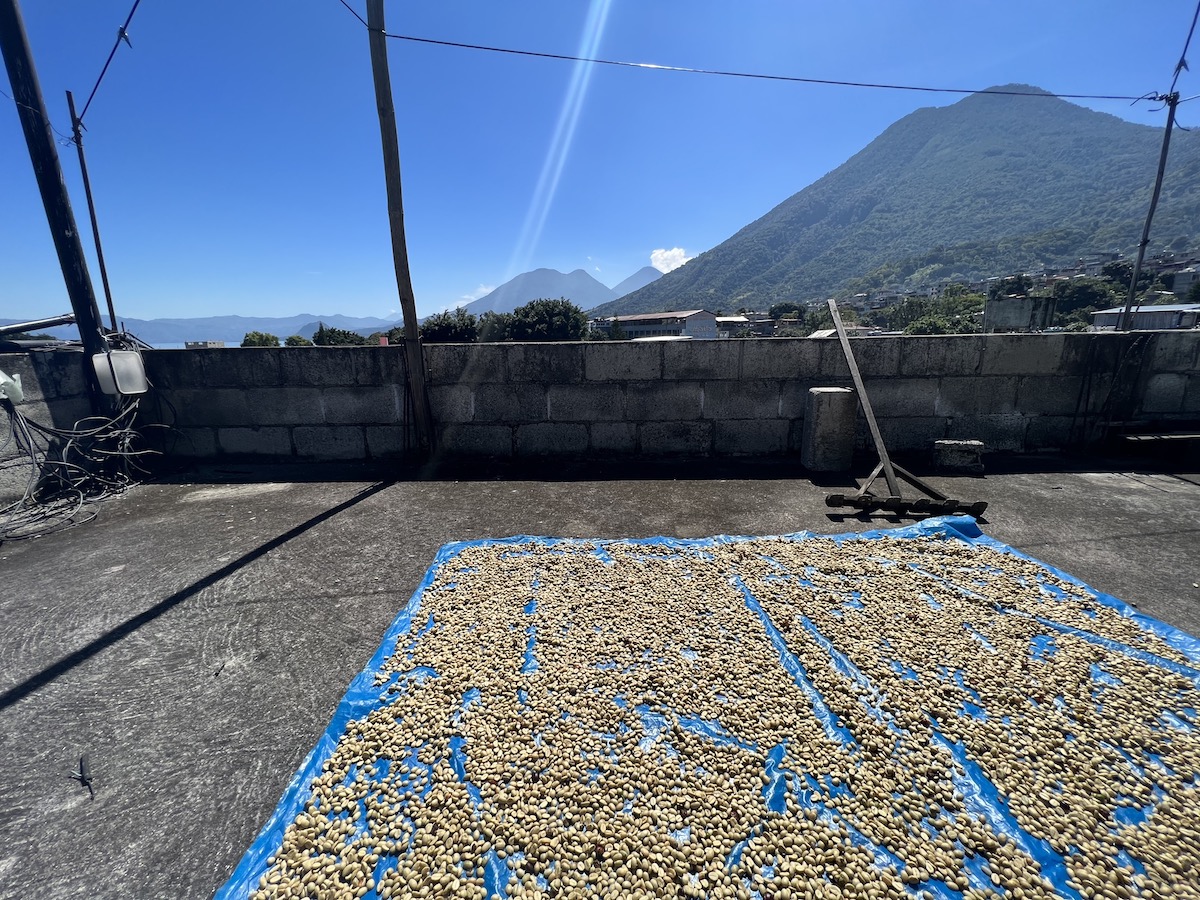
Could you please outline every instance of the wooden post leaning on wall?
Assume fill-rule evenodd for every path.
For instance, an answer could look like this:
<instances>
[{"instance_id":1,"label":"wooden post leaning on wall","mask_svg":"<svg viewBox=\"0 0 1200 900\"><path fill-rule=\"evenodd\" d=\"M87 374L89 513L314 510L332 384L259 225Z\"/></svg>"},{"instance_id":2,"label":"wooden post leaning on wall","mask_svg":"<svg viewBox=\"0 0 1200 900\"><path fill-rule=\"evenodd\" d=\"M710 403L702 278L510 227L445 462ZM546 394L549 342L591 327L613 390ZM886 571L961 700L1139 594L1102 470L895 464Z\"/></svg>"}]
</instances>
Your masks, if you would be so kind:
<instances>
[{"instance_id":1,"label":"wooden post leaning on wall","mask_svg":"<svg viewBox=\"0 0 1200 900\"><path fill-rule=\"evenodd\" d=\"M422 452L431 451L434 441L431 410L426 389L425 368L421 346L405 237L399 152L396 122L387 55L383 0L367 0L367 15L371 64L380 126L394 264L405 335L405 347L408 375L408 388L411 392L418 444Z\"/></svg>"}]
</instances>

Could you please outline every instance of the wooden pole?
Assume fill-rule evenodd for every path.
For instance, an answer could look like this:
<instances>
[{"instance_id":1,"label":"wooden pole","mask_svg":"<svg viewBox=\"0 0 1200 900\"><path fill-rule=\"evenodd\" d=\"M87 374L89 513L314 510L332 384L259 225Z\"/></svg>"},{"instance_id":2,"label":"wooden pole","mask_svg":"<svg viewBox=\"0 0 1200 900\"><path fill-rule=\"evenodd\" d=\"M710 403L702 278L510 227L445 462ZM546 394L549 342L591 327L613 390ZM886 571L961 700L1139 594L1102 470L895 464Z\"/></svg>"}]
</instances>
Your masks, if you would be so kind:
<instances>
[{"instance_id":1,"label":"wooden pole","mask_svg":"<svg viewBox=\"0 0 1200 900\"><path fill-rule=\"evenodd\" d=\"M0 45L40 193L83 345L89 356L107 350L94 292L69 198L21 14L16 0L0 0ZM95 382L93 371L89 380Z\"/></svg>"},{"instance_id":2,"label":"wooden pole","mask_svg":"<svg viewBox=\"0 0 1200 900\"><path fill-rule=\"evenodd\" d=\"M830 298L827 303L835 328L873 440L880 459L880 463L891 497L899 497L901 494L894 470L871 406L865 387L835 300Z\"/></svg>"},{"instance_id":3,"label":"wooden pole","mask_svg":"<svg viewBox=\"0 0 1200 900\"><path fill-rule=\"evenodd\" d=\"M1177 105L1179 101L1179 93L1173 92L1163 98L1169 109L1152 196L1143 231L1138 247L1138 252L1130 283L1126 302L1118 324L1118 330L1127 331L1132 328L1132 308L1147 246L1153 219L1160 196L1172 131L1174 125Z\"/></svg>"},{"instance_id":4,"label":"wooden pole","mask_svg":"<svg viewBox=\"0 0 1200 900\"><path fill-rule=\"evenodd\" d=\"M414 417L419 448L427 453L433 446L432 417L426 390L424 361L420 340L405 237L398 138L387 55L383 0L367 0L367 14L370 54L380 127L394 265L404 328L409 390L412 394Z\"/></svg>"},{"instance_id":5,"label":"wooden pole","mask_svg":"<svg viewBox=\"0 0 1200 900\"><path fill-rule=\"evenodd\" d=\"M114 333L118 330L113 301L105 263L91 188L82 139L82 125L76 113L72 92L68 90L66 94L72 125L73 139L77 149L83 183L101 278L110 318L110 330Z\"/></svg>"}]
</instances>

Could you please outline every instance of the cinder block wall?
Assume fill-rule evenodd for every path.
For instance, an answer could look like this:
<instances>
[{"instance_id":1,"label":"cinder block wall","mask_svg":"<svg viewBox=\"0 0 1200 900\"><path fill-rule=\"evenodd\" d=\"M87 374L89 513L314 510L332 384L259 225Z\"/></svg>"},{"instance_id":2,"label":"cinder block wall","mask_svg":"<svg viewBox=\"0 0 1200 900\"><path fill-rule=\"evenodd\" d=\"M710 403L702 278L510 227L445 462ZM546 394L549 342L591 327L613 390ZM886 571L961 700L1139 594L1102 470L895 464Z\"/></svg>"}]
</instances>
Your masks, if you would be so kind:
<instances>
[{"instance_id":1,"label":"cinder block wall","mask_svg":"<svg viewBox=\"0 0 1200 900\"><path fill-rule=\"evenodd\" d=\"M799 452L806 394L811 386L850 385L849 372L836 339L762 339L694 342L428 345L424 351L441 456L542 457L782 455ZM981 439L996 452L1053 449L1094 439L1101 420L1167 423L1200 419L1200 331L1121 334L1054 334L855 338L853 346L888 446L896 450L925 450L937 438ZM146 352L146 365L158 398L146 404L147 414L169 419L172 406L178 435L171 452L192 458L279 457L313 460L392 458L405 452L404 371L400 347L262 348ZM34 373L37 400L59 424L86 407L78 353L0 355L0 369ZM867 446L867 430L859 421L858 444Z\"/></svg>"},{"instance_id":2,"label":"cinder block wall","mask_svg":"<svg viewBox=\"0 0 1200 900\"><path fill-rule=\"evenodd\" d=\"M426 348L432 402L442 448L447 452L501 456L572 455L780 455L799 451L808 388L852 384L839 342L827 339L765 339L698 342L493 345L432 345ZM1060 448L1093 437L1097 419L1183 420L1200 417L1200 331L1132 334L1036 334L855 338L852 345L885 440L895 450L925 450L938 438L981 439L994 451L1023 451ZM870 441L865 423L860 420L858 444Z\"/></svg>"},{"instance_id":3,"label":"cinder block wall","mask_svg":"<svg viewBox=\"0 0 1200 900\"><path fill-rule=\"evenodd\" d=\"M41 350L22 353L0 353L0 370L11 376L20 374L25 398L19 409L24 416L44 426L65 429L73 428L75 423L91 415L91 406L89 401L83 367L85 356L80 348L54 351ZM4 444L9 434L8 413L0 411L0 444ZM16 449L11 443L0 449L0 459L9 459L16 455Z\"/></svg>"}]
</instances>

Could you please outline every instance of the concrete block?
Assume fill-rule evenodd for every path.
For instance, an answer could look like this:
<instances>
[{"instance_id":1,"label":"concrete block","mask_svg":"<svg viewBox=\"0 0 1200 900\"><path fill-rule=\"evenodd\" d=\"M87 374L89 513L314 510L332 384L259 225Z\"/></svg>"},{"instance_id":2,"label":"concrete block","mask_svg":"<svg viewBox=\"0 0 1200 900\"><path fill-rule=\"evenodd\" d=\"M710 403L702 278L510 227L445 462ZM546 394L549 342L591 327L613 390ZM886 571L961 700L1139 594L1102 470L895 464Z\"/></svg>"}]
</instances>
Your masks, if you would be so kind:
<instances>
[{"instance_id":1,"label":"concrete block","mask_svg":"<svg viewBox=\"0 0 1200 900\"><path fill-rule=\"evenodd\" d=\"M396 404L395 394L390 385L375 385L377 386L329 387L321 391L325 422L332 424L390 424L399 420L400 416Z\"/></svg>"},{"instance_id":2,"label":"concrete block","mask_svg":"<svg viewBox=\"0 0 1200 900\"><path fill-rule=\"evenodd\" d=\"M801 338L764 338L758 339L732 341L731 343L741 346L741 377L748 379L810 379L821 375L821 351L825 340Z\"/></svg>"},{"instance_id":3,"label":"concrete block","mask_svg":"<svg viewBox=\"0 0 1200 900\"><path fill-rule=\"evenodd\" d=\"M939 386L936 378L895 377L866 380L865 387L877 419L889 417L918 417L935 415Z\"/></svg>"},{"instance_id":4,"label":"concrete block","mask_svg":"<svg viewBox=\"0 0 1200 900\"><path fill-rule=\"evenodd\" d=\"M506 352L504 344L431 344L423 346L430 384L447 384L452 383L475 384L488 382L503 383L506 379Z\"/></svg>"},{"instance_id":5,"label":"concrete block","mask_svg":"<svg viewBox=\"0 0 1200 900\"><path fill-rule=\"evenodd\" d=\"M283 384L295 386L315 386L320 387L353 385L357 383L355 371L354 355L361 347L301 347L297 348L280 348L279 359ZM193 351L195 352L214 353L220 351Z\"/></svg>"},{"instance_id":6,"label":"concrete block","mask_svg":"<svg viewBox=\"0 0 1200 900\"><path fill-rule=\"evenodd\" d=\"M1200 374L1192 374L1187 376L1187 383L1184 393L1184 399L1181 412L1191 414L1200 414Z\"/></svg>"},{"instance_id":7,"label":"concrete block","mask_svg":"<svg viewBox=\"0 0 1200 900\"><path fill-rule=\"evenodd\" d=\"M777 455L786 453L789 449L788 442L790 423L782 418L769 420L724 420L715 422L714 445L717 455Z\"/></svg>"},{"instance_id":8,"label":"concrete block","mask_svg":"<svg viewBox=\"0 0 1200 900\"><path fill-rule=\"evenodd\" d=\"M164 451L167 455L187 458L202 459L215 457L218 453L217 430L209 428L179 428L174 430L166 437Z\"/></svg>"},{"instance_id":9,"label":"concrete block","mask_svg":"<svg viewBox=\"0 0 1200 900\"><path fill-rule=\"evenodd\" d=\"M217 430L217 440L222 453L232 455L292 456L292 445L290 429L283 427L245 427L243 428L222 428Z\"/></svg>"},{"instance_id":10,"label":"concrete block","mask_svg":"<svg viewBox=\"0 0 1200 900\"><path fill-rule=\"evenodd\" d=\"M959 416L950 419L947 426L946 438L958 440L981 440L991 451L1018 452L1025 450L1025 435L1029 419L1019 414L989 414L991 415Z\"/></svg>"},{"instance_id":11,"label":"concrete block","mask_svg":"<svg viewBox=\"0 0 1200 900\"><path fill-rule=\"evenodd\" d=\"M44 419L31 415L31 410L22 405L22 413L32 418L41 424L48 424L60 429L75 429L76 425L93 414L90 400L80 397L67 399L56 399L45 403L43 407L48 415L48 422Z\"/></svg>"},{"instance_id":12,"label":"concrete block","mask_svg":"<svg viewBox=\"0 0 1200 900\"><path fill-rule=\"evenodd\" d=\"M517 426L516 431L517 455L522 456L550 455L554 456L581 455L587 450L589 443L587 425L570 423L537 423Z\"/></svg>"},{"instance_id":13,"label":"concrete block","mask_svg":"<svg viewBox=\"0 0 1200 900\"><path fill-rule=\"evenodd\" d=\"M804 417L808 401L808 393L811 388L828 386L845 387L851 387L849 376L844 379L838 379L832 378L815 381L811 379L802 379L794 381L788 381L780 383L780 418L800 420Z\"/></svg>"},{"instance_id":14,"label":"concrete block","mask_svg":"<svg viewBox=\"0 0 1200 900\"><path fill-rule=\"evenodd\" d=\"M1178 373L1162 373L1151 376L1147 381L1139 410L1144 413L1177 413L1183 409L1185 393L1188 384L1189 376Z\"/></svg>"},{"instance_id":15,"label":"concrete block","mask_svg":"<svg viewBox=\"0 0 1200 900\"><path fill-rule=\"evenodd\" d=\"M167 390L201 388L205 385L205 377L203 360L209 351L193 350L155 350L142 352L148 378L156 390Z\"/></svg>"},{"instance_id":16,"label":"concrete block","mask_svg":"<svg viewBox=\"0 0 1200 900\"><path fill-rule=\"evenodd\" d=\"M612 383L573 385L550 385L547 390L549 419L553 421L571 421L592 422L619 421L625 419L625 390L623 385Z\"/></svg>"},{"instance_id":17,"label":"concrete block","mask_svg":"<svg viewBox=\"0 0 1200 900\"><path fill-rule=\"evenodd\" d=\"M1051 415L1057 416L1074 414L1078 404L1081 411L1083 399L1080 394L1085 390L1084 380L1081 376L1031 375L1019 378L1015 410L1027 416Z\"/></svg>"},{"instance_id":18,"label":"concrete block","mask_svg":"<svg viewBox=\"0 0 1200 900\"><path fill-rule=\"evenodd\" d=\"M984 336L984 342L980 375L1027 375L1050 374L1058 372L1066 337L1061 333L1044 334L991 334Z\"/></svg>"},{"instance_id":19,"label":"concrete block","mask_svg":"<svg viewBox=\"0 0 1200 900\"><path fill-rule=\"evenodd\" d=\"M1076 425L1074 417L1067 415L1037 415L1029 417L1026 432L1025 451L1051 450L1066 449L1073 440L1081 440L1085 435L1084 424L1081 420Z\"/></svg>"},{"instance_id":20,"label":"concrete block","mask_svg":"<svg viewBox=\"0 0 1200 900\"><path fill-rule=\"evenodd\" d=\"M386 346L370 346L357 348L352 355L354 370L354 383L361 385L376 385L396 383L403 383L406 377L405 350L403 344Z\"/></svg>"},{"instance_id":21,"label":"concrete block","mask_svg":"<svg viewBox=\"0 0 1200 900\"><path fill-rule=\"evenodd\" d=\"M248 425L309 425L324 423L321 393L319 389L310 387L261 387L248 389L244 393L248 410L253 414L253 420L244 423Z\"/></svg>"},{"instance_id":22,"label":"concrete block","mask_svg":"<svg viewBox=\"0 0 1200 900\"><path fill-rule=\"evenodd\" d=\"M853 389L836 387L816 387L809 391L801 449L801 464L810 471L847 471L853 459L857 397Z\"/></svg>"},{"instance_id":23,"label":"concrete block","mask_svg":"<svg viewBox=\"0 0 1200 900\"><path fill-rule=\"evenodd\" d=\"M402 425L367 425L364 430L368 454L372 459L381 459L398 458L414 452L417 444L415 428Z\"/></svg>"},{"instance_id":24,"label":"concrete block","mask_svg":"<svg viewBox=\"0 0 1200 900\"><path fill-rule=\"evenodd\" d=\"M361 427L349 425L334 425L330 426L304 426L293 429L293 440L297 455L303 457L328 460L365 459L366 453L364 432Z\"/></svg>"},{"instance_id":25,"label":"concrete block","mask_svg":"<svg viewBox=\"0 0 1200 900\"><path fill-rule=\"evenodd\" d=\"M83 352L61 351L28 354L29 367L23 375L23 382L29 381L29 370L35 374L32 390L23 384L26 397L33 399L64 399L87 396L85 374L86 356ZM0 364L0 369L11 375L13 371Z\"/></svg>"},{"instance_id":26,"label":"concrete block","mask_svg":"<svg viewBox=\"0 0 1200 900\"><path fill-rule=\"evenodd\" d=\"M590 426L590 448L594 453L605 454L633 454L637 448L637 428L635 424L628 422L596 422Z\"/></svg>"},{"instance_id":27,"label":"concrete block","mask_svg":"<svg viewBox=\"0 0 1200 900\"><path fill-rule=\"evenodd\" d=\"M844 351L838 338L832 337L816 340L820 350L819 374L823 379L843 378L850 379L850 372ZM851 339L851 348L856 352L859 338Z\"/></svg>"},{"instance_id":28,"label":"concrete block","mask_svg":"<svg viewBox=\"0 0 1200 900\"><path fill-rule=\"evenodd\" d=\"M663 342L589 342L584 345L584 370L587 381L622 381L656 379L662 378Z\"/></svg>"},{"instance_id":29,"label":"concrete block","mask_svg":"<svg viewBox=\"0 0 1200 900\"><path fill-rule=\"evenodd\" d=\"M744 419L780 419L780 390L778 381L755 380L751 381L718 381L706 382L703 387L703 418L721 420Z\"/></svg>"},{"instance_id":30,"label":"concrete block","mask_svg":"<svg viewBox=\"0 0 1200 900\"><path fill-rule=\"evenodd\" d=\"M626 389L626 417L634 422L670 420L686 420L699 418L702 410L702 384L697 382L672 383L668 382L629 382Z\"/></svg>"},{"instance_id":31,"label":"concrete block","mask_svg":"<svg viewBox=\"0 0 1200 900\"><path fill-rule=\"evenodd\" d=\"M711 455L713 439L713 423L709 421L672 421L668 422L647 422L640 427L640 449L642 454L647 456L670 455L704 456Z\"/></svg>"},{"instance_id":32,"label":"concrete block","mask_svg":"<svg viewBox=\"0 0 1200 900\"><path fill-rule=\"evenodd\" d=\"M956 440L942 439L934 442L934 463L940 473L984 474L983 456L985 445L981 440Z\"/></svg>"},{"instance_id":33,"label":"concrete block","mask_svg":"<svg viewBox=\"0 0 1200 900\"><path fill-rule=\"evenodd\" d=\"M689 381L734 380L739 379L742 348L750 342L743 340L700 341L672 342L662 344L664 379L674 381Z\"/></svg>"},{"instance_id":34,"label":"concrete block","mask_svg":"<svg viewBox=\"0 0 1200 900\"><path fill-rule=\"evenodd\" d=\"M903 376L967 376L977 374L981 367L985 337L978 335L906 336L897 339L902 341L899 374Z\"/></svg>"},{"instance_id":35,"label":"concrete block","mask_svg":"<svg viewBox=\"0 0 1200 900\"><path fill-rule=\"evenodd\" d=\"M515 385L503 384L482 384L475 388L474 422L502 422L510 424L545 421L547 417L546 387L540 384L524 383Z\"/></svg>"},{"instance_id":36,"label":"concrete block","mask_svg":"<svg viewBox=\"0 0 1200 900\"><path fill-rule=\"evenodd\" d=\"M250 409L246 401L246 391L224 387L223 389L181 389L174 391L171 397L177 412L177 424L182 426L231 427L244 427L254 422Z\"/></svg>"},{"instance_id":37,"label":"concrete block","mask_svg":"<svg viewBox=\"0 0 1200 900\"><path fill-rule=\"evenodd\" d=\"M461 384L437 384L428 388L433 421L440 424L463 423L471 422L474 417L474 389L471 385Z\"/></svg>"},{"instance_id":38,"label":"concrete block","mask_svg":"<svg viewBox=\"0 0 1200 900\"><path fill-rule=\"evenodd\" d=\"M947 420L939 416L880 417L877 420L884 443L890 453L904 452L911 453L928 453L934 442L946 436ZM857 426L856 439L864 450L874 453L874 446L864 421Z\"/></svg>"},{"instance_id":39,"label":"concrete block","mask_svg":"<svg viewBox=\"0 0 1200 900\"><path fill-rule=\"evenodd\" d=\"M196 351L182 351L198 353L203 367L203 387L231 387L244 388L260 386L276 386L282 383L281 357L284 351L280 348L242 348L235 347Z\"/></svg>"},{"instance_id":40,"label":"concrete block","mask_svg":"<svg viewBox=\"0 0 1200 900\"><path fill-rule=\"evenodd\" d=\"M853 339L851 344L860 372L865 380L876 378L885 378L897 375L900 370L901 340L894 336L866 336Z\"/></svg>"},{"instance_id":41,"label":"concrete block","mask_svg":"<svg viewBox=\"0 0 1200 900\"><path fill-rule=\"evenodd\" d=\"M507 355L508 380L513 383L532 382L551 384L573 383L582 381L584 369L584 342L566 343L524 343L504 345Z\"/></svg>"},{"instance_id":42,"label":"concrete block","mask_svg":"<svg viewBox=\"0 0 1200 900\"><path fill-rule=\"evenodd\" d=\"M513 430L511 426L503 425L472 425L449 425L439 426L438 448L441 452L453 456L482 457L511 457L513 452Z\"/></svg>"},{"instance_id":43,"label":"concrete block","mask_svg":"<svg viewBox=\"0 0 1200 900\"><path fill-rule=\"evenodd\" d=\"M803 445L803 419L793 419L789 421L788 440L788 451L799 453Z\"/></svg>"},{"instance_id":44,"label":"concrete block","mask_svg":"<svg viewBox=\"0 0 1200 900\"><path fill-rule=\"evenodd\" d=\"M935 414L945 416L1009 414L1015 411L1017 378L1010 376L978 377L944 377L939 380Z\"/></svg>"},{"instance_id":45,"label":"concrete block","mask_svg":"<svg viewBox=\"0 0 1200 900\"><path fill-rule=\"evenodd\" d=\"M1151 371L1155 373L1174 372L1188 373L1200 370L1200 330L1181 330L1157 333L1154 337L1155 343L1150 363Z\"/></svg>"}]
</instances>

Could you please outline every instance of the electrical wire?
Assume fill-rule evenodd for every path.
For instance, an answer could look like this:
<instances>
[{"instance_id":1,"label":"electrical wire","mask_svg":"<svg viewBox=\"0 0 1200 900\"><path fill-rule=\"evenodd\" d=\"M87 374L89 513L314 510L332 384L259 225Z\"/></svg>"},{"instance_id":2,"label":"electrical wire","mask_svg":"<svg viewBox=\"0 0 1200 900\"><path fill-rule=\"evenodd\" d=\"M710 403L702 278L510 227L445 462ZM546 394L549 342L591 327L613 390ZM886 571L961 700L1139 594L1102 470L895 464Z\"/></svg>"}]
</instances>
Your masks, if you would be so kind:
<instances>
[{"instance_id":1,"label":"electrical wire","mask_svg":"<svg viewBox=\"0 0 1200 900\"><path fill-rule=\"evenodd\" d=\"M615 60L500 47L390 33L384 32L386 38L431 45L537 58L649 70L819 85L881 89L933 93L946 93L963 95L984 94L1090 100L1127 100L1135 102L1155 95L1135 96L1095 94L1062 94L1039 91L1025 91L994 89L967 89L866 82L710 69ZM345 0L338 0L361 24L369 28L365 19Z\"/></svg>"},{"instance_id":2,"label":"electrical wire","mask_svg":"<svg viewBox=\"0 0 1200 900\"><path fill-rule=\"evenodd\" d=\"M90 521L97 515L92 505L124 492L148 471L139 464L142 459L160 452L145 445L145 425L135 427L140 399L125 399L115 417L94 416L78 420L70 430L43 425L27 417L7 397L0 400L0 408L8 417L9 430L0 448L0 467L0 475L5 482L13 479L9 471L25 465L28 469L21 497L0 508L0 543L44 536Z\"/></svg>"},{"instance_id":3,"label":"electrical wire","mask_svg":"<svg viewBox=\"0 0 1200 900\"><path fill-rule=\"evenodd\" d=\"M968 95L981 94L1091 100L1124 100L1135 101L1148 99L1147 94L1140 97L1121 95L1089 94L1067 94L1046 92L997 89L970 89L853 81L699 68L613 60L517 49L388 33L386 37L410 42L523 56L639 69L820 85Z\"/></svg>"},{"instance_id":4,"label":"electrical wire","mask_svg":"<svg viewBox=\"0 0 1200 900\"><path fill-rule=\"evenodd\" d=\"M132 7L124 23L119 29L117 38L95 83L76 121L82 126L82 122L95 96L122 41L129 43L127 32L128 28L141 0L134 0Z\"/></svg>"},{"instance_id":5,"label":"electrical wire","mask_svg":"<svg viewBox=\"0 0 1200 900\"><path fill-rule=\"evenodd\" d=\"M0 89L0 95L11 101L15 106L32 111L41 115L41 111L35 107L17 100L6 92ZM73 138L69 135L65 134L54 126L54 123L45 118L46 123L51 129L60 139L59 143L63 145L73 143Z\"/></svg>"},{"instance_id":6,"label":"electrical wire","mask_svg":"<svg viewBox=\"0 0 1200 900\"><path fill-rule=\"evenodd\" d=\"M1200 0L1198 0L1197 7L1185 41L1182 53L1173 73L1173 79L1168 94L1174 93L1176 85L1182 71L1188 70L1188 66L1186 58L1190 43L1196 27L1198 18L1200 20Z\"/></svg>"}]
</instances>

